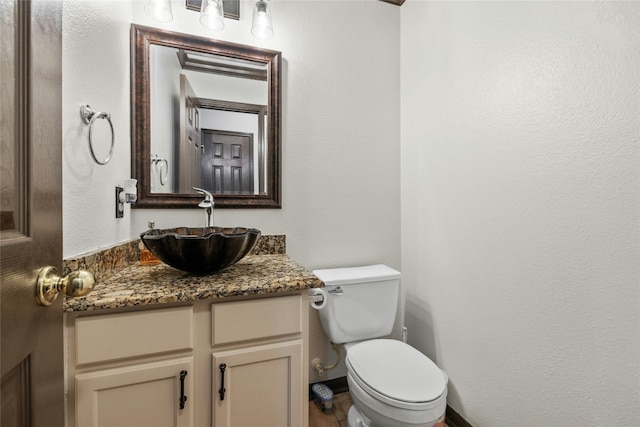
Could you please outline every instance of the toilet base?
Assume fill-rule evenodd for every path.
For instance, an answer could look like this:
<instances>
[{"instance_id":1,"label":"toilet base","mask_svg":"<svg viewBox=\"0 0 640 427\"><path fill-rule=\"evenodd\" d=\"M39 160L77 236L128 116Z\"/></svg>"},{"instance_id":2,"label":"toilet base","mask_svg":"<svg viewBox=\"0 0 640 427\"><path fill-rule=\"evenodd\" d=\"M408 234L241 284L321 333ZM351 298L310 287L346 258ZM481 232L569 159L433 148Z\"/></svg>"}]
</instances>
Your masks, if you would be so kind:
<instances>
[{"instance_id":1,"label":"toilet base","mask_svg":"<svg viewBox=\"0 0 640 427\"><path fill-rule=\"evenodd\" d=\"M349 408L347 419L349 427L375 427L368 418L361 413L354 404ZM425 427L446 427L444 414L436 423Z\"/></svg>"},{"instance_id":2,"label":"toilet base","mask_svg":"<svg viewBox=\"0 0 640 427\"><path fill-rule=\"evenodd\" d=\"M368 419L358 411L355 405L353 405L349 408L347 419L349 427L370 427L370 420Z\"/></svg>"}]
</instances>

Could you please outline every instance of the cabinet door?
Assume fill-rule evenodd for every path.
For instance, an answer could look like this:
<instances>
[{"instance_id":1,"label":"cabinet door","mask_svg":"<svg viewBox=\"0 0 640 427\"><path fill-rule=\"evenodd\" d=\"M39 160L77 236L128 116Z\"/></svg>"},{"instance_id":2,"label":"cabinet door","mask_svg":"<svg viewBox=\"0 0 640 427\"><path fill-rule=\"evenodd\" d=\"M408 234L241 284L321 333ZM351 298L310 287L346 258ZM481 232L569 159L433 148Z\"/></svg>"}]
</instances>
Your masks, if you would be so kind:
<instances>
[{"instance_id":1,"label":"cabinet door","mask_svg":"<svg viewBox=\"0 0 640 427\"><path fill-rule=\"evenodd\" d=\"M213 388L214 412L213 421L214 427L295 427L307 425L308 421L303 419L303 396L305 396L301 365L303 348L302 340L295 340L274 344L264 345L213 353ZM225 365L224 376L221 371L221 365ZM221 396L221 388L225 390Z\"/></svg>"},{"instance_id":2,"label":"cabinet door","mask_svg":"<svg viewBox=\"0 0 640 427\"><path fill-rule=\"evenodd\" d=\"M193 395L193 357L143 364L133 365L123 368L108 369L79 374L75 376L76 390L76 427L193 427L193 405L190 401ZM184 383L184 395L188 397L183 409L180 409L180 399L182 395L182 383ZM181 371L187 371L187 375L181 380Z\"/></svg>"}]
</instances>

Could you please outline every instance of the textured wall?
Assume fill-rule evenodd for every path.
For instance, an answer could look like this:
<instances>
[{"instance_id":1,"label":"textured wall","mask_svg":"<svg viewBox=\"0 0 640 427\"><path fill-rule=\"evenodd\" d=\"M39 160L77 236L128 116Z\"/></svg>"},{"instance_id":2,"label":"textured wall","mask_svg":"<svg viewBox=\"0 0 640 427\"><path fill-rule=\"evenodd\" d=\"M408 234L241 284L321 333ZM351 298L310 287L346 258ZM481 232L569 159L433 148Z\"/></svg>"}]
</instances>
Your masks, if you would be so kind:
<instances>
[{"instance_id":1,"label":"textured wall","mask_svg":"<svg viewBox=\"0 0 640 427\"><path fill-rule=\"evenodd\" d=\"M640 2L421 2L409 0L401 9L402 273L407 294L406 313L410 342L432 357L450 376L450 404L475 426L633 426L640 425L640 208L639 175L640 95Z\"/></svg>"},{"instance_id":2,"label":"textured wall","mask_svg":"<svg viewBox=\"0 0 640 427\"><path fill-rule=\"evenodd\" d=\"M129 74L129 30L130 22L283 51L283 119L282 124L283 210L217 210L216 221L221 225L243 225L257 227L267 234L287 234L289 253L311 268L370 262L384 262L399 268L399 51L399 8L380 2L276 1L272 3L276 36L266 43L252 38L250 32L252 2L241 2L241 21L227 20L222 32L208 32L197 23L198 13L185 10L183 0L173 1L174 20L166 24L155 23L143 13L144 1L94 1L66 0L64 4L64 106L64 253L66 258L121 242L145 230L147 221L154 220L159 227L188 223L201 224L203 214L196 210L127 210L124 219L114 219L113 187L130 175ZM113 161L105 166L97 166L90 158L86 141L87 126L80 120L78 109L82 101L112 114L116 135L116 148Z\"/></svg>"},{"instance_id":3,"label":"textured wall","mask_svg":"<svg viewBox=\"0 0 640 427\"><path fill-rule=\"evenodd\" d=\"M129 28L131 21L131 6L128 2L63 0L63 103L62 107L63 153L63 256L69 258L90 251L111 246L129 239L131 235L130 210L126 206L124 219L115 219L115 185L122 186L123 180L130 177L129 54ZM95 111L105 111L111 114L115 138L115 146L112 160L105 166L96 165L91 157L88 145L88 126L82 120L79 112L80 104L89 104ZM100 119L95 126L95 147L101 160L107 157L110 135L106 121Z\"/></svg>"},{"instance_id":4,"label":"textured wall","mask_svg":"<svg viewBox=\"0 0 640 427\"><path fill-rule=\"evenodd\" d=\"M287 234L287 253L310 269L373 263L383 263L400 268L400 155L399 8L382 2L360 1L338 2L272 0L275 37L266 43L252 38L250 32L252 1L241 1L241 21L227 20L222 32L208 32L198 24L198 13L184 9L184 0L172 1L174 20L166 24L155 23L143 13L144 1L97 1L65 0L63 28L63 116L64 148L63 171L64 257L68 258L125 241L145 230L150 219L159 227L202 224L205 216L197 210L131 210L127 206L124 219L114 219L113 188L130 175L129 74L129 30L130 22L278 50L283 53L282 153L283 209L216 210L216 225L259 227L265 234ZM106 167L93 164L88 151L85 126L80 120L78 109L82 101L112 114L117 139L114 158ZM330 355L316 312L311 312L311 356L327 359Z\"/></svg>"}]
</instances>

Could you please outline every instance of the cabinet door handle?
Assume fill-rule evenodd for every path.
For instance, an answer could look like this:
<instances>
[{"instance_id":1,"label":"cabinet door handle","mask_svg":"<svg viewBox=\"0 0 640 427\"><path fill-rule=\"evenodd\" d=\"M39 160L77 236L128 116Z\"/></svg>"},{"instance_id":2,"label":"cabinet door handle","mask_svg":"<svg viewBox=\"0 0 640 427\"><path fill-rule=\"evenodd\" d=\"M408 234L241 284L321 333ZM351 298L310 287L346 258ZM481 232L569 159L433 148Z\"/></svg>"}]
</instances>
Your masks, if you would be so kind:
<instances>
[{"instance_id":1,"label":"cabinet door handle","mask_svg":"<svg viewBox=\"0 0 640 427\"><path fill-rule=\"evenodd\" d=\"M186 401L187 401L187 397L184 393L184 386L185 378L187 375L187 371L183 369L180 373L180 392L179 407L182 411L184 409Z\"/></svg>"},{"instance_id":2,"label":"cabinet door handle","mask_svg":"<svg viewBox=\"0 0 640 427\"><path fill-rule=\"evenodd\" d=\"M225 396L225 392L226 390L224 386L224 375L226 367L226 366L225 362L219 365L220 372L221 378L221 380L220 378L221 383L219 391L220 400L223 401Z\"/></svg>"}]
</instances>

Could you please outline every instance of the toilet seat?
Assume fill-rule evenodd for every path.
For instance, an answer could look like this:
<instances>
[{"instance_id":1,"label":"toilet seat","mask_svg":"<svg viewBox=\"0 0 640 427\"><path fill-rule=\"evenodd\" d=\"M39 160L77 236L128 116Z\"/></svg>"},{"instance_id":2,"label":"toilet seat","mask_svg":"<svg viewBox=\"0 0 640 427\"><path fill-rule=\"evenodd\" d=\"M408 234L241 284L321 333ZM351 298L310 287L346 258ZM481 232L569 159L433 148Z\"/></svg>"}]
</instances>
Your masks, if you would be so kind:
<instances>
[{"instance_id":1,"label":"toilet seat","mask_svg":"<svg viewBox=\"0 0 640 427\"><path fill-rule=\"evenodd\" d=\"M441 404L441 396L446 393L447 380L442 371L426 356L407 344L397 340L381 339L376 339L358 343L348 349L346 360L347 367L352 374L352 378L367 394L389 405L399 408L420 411L430 409Z\"/></svg>"}]
</instances>

